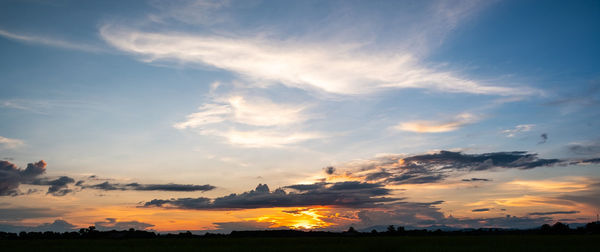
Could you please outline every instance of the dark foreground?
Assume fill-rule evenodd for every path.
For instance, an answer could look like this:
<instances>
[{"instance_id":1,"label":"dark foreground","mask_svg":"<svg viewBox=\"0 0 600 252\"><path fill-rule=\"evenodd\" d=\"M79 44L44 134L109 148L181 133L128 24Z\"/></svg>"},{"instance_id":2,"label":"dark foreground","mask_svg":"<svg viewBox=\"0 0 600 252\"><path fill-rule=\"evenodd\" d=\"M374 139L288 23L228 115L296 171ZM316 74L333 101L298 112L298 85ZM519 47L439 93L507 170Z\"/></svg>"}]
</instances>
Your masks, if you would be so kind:
<instances>
[{"instance_id":1,"label":"dark foreground","mask_svg":"<svg viewBox=\"0 0 600 252\"><path fill-rule=\"evenodd\" d=\"M351 237L227 237L201 238L173 238L151 239L63 239L45 240L41 239L25 240L0 240L0 250L5 251L83 251L87 252L96 251L108 252L123 251L261 251L370 251L378 252L383 251L515 251L600 251L600 235L496 235L468 236L403 236Z\"/></svg>"}]
</instances>

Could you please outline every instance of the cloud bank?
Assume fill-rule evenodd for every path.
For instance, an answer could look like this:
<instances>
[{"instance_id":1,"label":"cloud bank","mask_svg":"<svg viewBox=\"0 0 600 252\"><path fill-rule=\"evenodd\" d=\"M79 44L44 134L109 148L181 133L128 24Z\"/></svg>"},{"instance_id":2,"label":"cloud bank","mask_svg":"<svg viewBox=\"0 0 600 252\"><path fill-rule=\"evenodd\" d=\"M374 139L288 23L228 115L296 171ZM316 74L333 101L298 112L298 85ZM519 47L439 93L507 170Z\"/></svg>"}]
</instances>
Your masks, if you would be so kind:
<instances>
[{"instance_id":1,"label":"cloud bank","mask_svg":"<svg viewBox=\"0 0 600 252\"><path fill-rule=\"evenodd\" d=\"M365 183L357 182L339 182L337 183L321 183L302 185L293 185L271 191L266 184L260 184L253 190L239 194L232 194L225 196L212 199L202 197L198 198L183 198L160 200L162 199L155 199L144 203L143 207L157 207L187 209L213 209L218 210L281 207L326 206L367 207L372 207L377 206L385 202L390 202L400 200L396 198L383 197L390 194L390 190L385 188L382 184ZM292 192L286 192L286 189L292 189Z\"/></svg>"}]
</instances>

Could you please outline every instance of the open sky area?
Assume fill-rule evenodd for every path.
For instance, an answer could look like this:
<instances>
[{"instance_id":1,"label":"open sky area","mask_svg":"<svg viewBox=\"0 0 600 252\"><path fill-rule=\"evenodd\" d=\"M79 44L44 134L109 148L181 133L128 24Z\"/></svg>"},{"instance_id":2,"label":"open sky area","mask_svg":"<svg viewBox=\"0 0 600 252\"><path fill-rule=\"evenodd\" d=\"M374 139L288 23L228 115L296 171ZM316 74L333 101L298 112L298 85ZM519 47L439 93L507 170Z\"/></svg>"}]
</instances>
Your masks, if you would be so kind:
<instances>
[{"instance_id":1,"label":"open sky area","mask_svg":"<svg viewBox=\"0 0 600 252\"><path fill-rule=\"evenodd\" d=\"M553 222L584 223L596 220L600 205L600 1L543 1L521 0L491 1L297 1L223 0L147 1L5 0L0 2L0 231L43 230L65 231L94 225L101 230L134 228L161 231L185 230L219 232L256 229L346 230L351 226L359 230L398 225L410 228L438 227L475 228L483 227L530 228Z\"/></svg>"}]
</instances>

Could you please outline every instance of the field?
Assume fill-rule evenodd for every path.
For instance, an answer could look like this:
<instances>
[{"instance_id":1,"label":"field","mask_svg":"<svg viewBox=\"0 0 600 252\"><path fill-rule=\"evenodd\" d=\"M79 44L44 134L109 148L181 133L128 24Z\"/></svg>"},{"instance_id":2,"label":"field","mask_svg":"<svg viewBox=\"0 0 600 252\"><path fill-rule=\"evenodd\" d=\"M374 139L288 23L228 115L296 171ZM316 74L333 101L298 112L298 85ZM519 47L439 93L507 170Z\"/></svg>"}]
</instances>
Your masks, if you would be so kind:
<instances>
[{"instance_id":1,"label":"field","mask_svg":"<svg viewBox=\"0 0 600 252\"><path fill-rule=\"evenodd\" d=\"M513 235L486 235L484 236L427 236L381 237L327 237L251 238L172 238L150 239L115 239L111 240L103 239L28 240L0 240L0 247L2 251L82 251L86 252L99 251L105 252L128 251L148 252L153 251L345 251L478 251L525 251L529 252L538 251L599 251L600 235L525 235L521 236Z\"/></svg>"}]
</instances>

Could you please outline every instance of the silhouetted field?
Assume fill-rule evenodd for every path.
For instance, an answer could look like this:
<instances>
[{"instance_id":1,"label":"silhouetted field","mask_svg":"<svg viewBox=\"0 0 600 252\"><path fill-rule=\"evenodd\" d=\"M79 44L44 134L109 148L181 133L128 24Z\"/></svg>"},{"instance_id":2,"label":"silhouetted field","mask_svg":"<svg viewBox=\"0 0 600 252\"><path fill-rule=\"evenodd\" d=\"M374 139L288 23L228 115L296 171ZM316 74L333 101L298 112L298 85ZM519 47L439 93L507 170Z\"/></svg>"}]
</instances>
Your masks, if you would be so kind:
<instances>
[{"instance_id":1,"label":"silhouetted field","mask_svg":"<svg viewBox=\"0 0 600 252\"><path fill-rule=\"evenodd\" d=\"M598 251L600 235L500 235L464 236L401 236L351 237L229 237L194 238L131 239L62 239L46 240L42 239L24 240L0 240L0 247L2 251L82 251L86 252L99 251L106 252L125 251L264 251L376 251L509 251Z\"/></svg>"}]
</instances>

